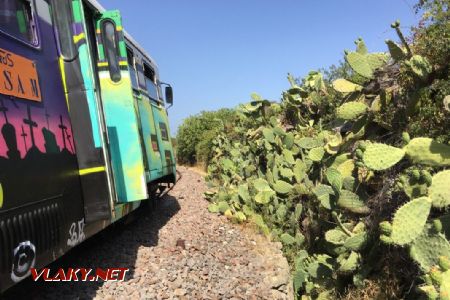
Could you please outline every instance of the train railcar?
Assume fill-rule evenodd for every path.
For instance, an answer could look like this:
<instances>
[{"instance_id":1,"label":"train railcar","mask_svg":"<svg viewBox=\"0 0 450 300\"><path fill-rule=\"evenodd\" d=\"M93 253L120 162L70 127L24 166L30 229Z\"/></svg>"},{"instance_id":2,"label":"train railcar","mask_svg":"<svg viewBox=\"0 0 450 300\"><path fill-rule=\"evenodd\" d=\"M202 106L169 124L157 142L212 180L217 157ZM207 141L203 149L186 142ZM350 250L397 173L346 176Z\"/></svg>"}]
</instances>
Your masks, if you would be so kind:
<instances>
[{"instance_id":1,"label":"train railcar","mask_svg":"<svg viewBox=\"0 0 450 300\"><path fill-rule=\"evenodd\" d=\"M161 82L155 62L123 29L119 11L106 11L94 0L0 0L0 270L0 292L29 276L31 268L42 268L82 242L152 199L155 191L175 182L175 160L170 135L166 106L173 105L172 87Z\"/></svg>"}]
</instances>

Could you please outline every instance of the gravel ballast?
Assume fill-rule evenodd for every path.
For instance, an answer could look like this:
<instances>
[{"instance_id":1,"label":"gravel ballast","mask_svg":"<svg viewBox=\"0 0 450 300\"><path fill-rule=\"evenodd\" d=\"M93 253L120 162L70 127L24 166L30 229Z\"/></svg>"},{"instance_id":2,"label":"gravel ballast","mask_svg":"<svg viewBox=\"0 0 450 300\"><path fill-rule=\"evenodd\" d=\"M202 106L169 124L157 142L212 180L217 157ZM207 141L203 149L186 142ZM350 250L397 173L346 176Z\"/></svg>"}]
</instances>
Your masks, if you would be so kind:
<instances>
[{"instance_id":1,"label":"gravel ballast","mask_svg":"<svg viewBox=\"0 0 450 300\"><path fill-rule=\"evenodd\" d=\"M179 167L181 177L176 185L160 202L154 210L143 212L133 223L114 226L95 236L52 265L52 269L62 267L84 267L93 268L120 267L131 268L124 282L97 282L35 283L28 280L13 289L8 296L27 296L44 299L188 299L293 299L288 263L282 255L280 243L274 243L251 229L241 225L232 224L225 217L209 213L207 209L208 203L202 195L206 188L202 175L183 167Z\"/></svg>"}]
</instances>

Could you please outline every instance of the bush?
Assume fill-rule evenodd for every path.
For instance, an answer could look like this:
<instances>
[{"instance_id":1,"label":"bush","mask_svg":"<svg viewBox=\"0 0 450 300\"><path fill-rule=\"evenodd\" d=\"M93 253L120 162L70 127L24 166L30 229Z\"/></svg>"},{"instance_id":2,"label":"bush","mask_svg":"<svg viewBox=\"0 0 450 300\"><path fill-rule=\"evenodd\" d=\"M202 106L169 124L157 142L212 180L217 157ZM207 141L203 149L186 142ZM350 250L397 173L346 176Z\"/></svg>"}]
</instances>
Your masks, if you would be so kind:
<instances>
[{"instance_id":1,"label":"bush","mask_svg":"<svg viewBox=\"0 0 450 300\"><path fill-rule=\"evenodd\" d=\"M209 131L215 132L224 130L224 128L230 127L230 123L232 123L235 114L232 109L222 109L215 111L201 112L199 115L191 116L184 120L178 129L177 139L177 159L180 164L195 164L199 162L203 162L203 159L207 159L209 156L207 149L202 146L200 152L201 158L198 160L197 151L198 145L200 142L204 143L204 138L202 138L212 134L208 134Z\"/></svg>"}]
</instances>

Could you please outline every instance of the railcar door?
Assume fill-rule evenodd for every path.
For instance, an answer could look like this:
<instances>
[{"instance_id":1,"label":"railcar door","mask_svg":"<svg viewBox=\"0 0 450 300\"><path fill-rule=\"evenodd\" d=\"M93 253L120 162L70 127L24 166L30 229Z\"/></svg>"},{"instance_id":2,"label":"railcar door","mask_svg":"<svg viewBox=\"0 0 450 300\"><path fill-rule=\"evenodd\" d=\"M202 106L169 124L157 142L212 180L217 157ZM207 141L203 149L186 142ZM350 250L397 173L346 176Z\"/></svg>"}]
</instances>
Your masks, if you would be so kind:
<instances>
[{"instance_id":1,"label":"railcar door","mask_svg":"<svg viewBox=\"0 0 450 300\"><path fill-rule=\"evenodd\" d=\"M144 164L137 117L132 90L130 75L128 68L126 48L120 14L118 11L106 11L98 16L96 20L96 26L98 53L98 73L100 82L101 94L107 131L108 140L114 183L118 201L123 203L142 200L148 198L145 176Z\"/></svg>"}]
</instances>

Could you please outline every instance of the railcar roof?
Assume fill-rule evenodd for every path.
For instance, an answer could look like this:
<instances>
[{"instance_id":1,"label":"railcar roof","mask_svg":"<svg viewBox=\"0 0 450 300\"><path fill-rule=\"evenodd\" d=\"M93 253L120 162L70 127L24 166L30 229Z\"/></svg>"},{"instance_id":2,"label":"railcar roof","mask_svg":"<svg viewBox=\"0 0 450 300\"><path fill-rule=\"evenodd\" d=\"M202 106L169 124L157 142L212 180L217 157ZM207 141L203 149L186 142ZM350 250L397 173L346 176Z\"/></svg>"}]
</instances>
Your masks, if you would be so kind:
<instances>
[{"instance_id":1,"label":"railcar roof","mask_svg":"<svg viewBox=\"0 0 450 300\"><path fill-rule=\"evenodd\" d=\"M138 49L145 58L149 60L151 64L158 68L158 67L155 61L146 51L143 47L139 45L139 43L135 41L133 37L125 30L124 29L125 37L134 47ZM100 12L103 12L107 10L96 0L84 0L89 3Z\"/></svg>"}]
</instances>

